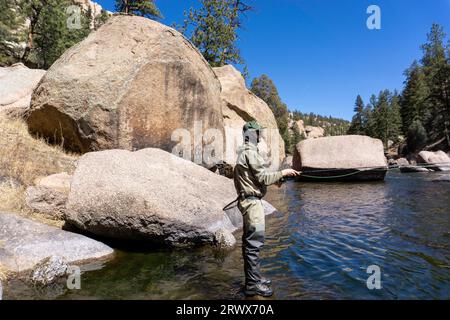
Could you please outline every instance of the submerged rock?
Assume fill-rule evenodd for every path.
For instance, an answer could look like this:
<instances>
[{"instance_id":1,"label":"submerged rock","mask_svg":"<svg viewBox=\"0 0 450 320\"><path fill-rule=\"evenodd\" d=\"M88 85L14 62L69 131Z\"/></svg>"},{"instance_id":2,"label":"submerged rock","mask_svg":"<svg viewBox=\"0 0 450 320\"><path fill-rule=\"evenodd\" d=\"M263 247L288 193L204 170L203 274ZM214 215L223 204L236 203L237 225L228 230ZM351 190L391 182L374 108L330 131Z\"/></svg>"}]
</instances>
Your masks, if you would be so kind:
<instances>
[{"instance_id":1,"label":"submerged rock","mask_svg":"<svg viewBox=\"0 0 450 320\"><path fill-rule=\"evenodd\" d=\"M119 150L112 150L88 153L81 157L74 175L67 205L66 220L82 230L105 237L122 239L141 240L172 245L213 243L214 244L223 243L226 247L231 245L236 241L231 233L242 226L242 215L236 207L224 212L222 208L237 197L232 181L209 170L159 149L144 149L134 152ZM266 213L271 213L276 210L266 202Z\"/></svg>"},{"instance_id":2,"label":"submerged rock","mask_svg":"<svg viewBox=\"0 0 450 320\"><path fill-rule=\"evenodd\" d=\"M430 170L426 168L410 164L408 160L405 158L401 158L397 160L397 165L399 166L400 172L405 173L410 173L425 172L429 172Z\"/></svg>"},{"instance_id":3,"label":"submerged rock","mask_svg":"<svg viewBox=\"0 0 450 320\"><path fill-rule=\"evenodd\" d=\"M441 151L432 152L430 151L421 151L418 156L418 160L419 162L428 164L430 169L436 171L450 171L450 158L445 152Z\"/></svg>"},{"instance_id":4,"label":"submerged rock","mask_svg":"<svg viewBox=\"0 0 450 320\"><path fill-rule=\"evenodd\" d=\"M252 120L257 120L265 129L259 147L268 163L272 164L274 168L278 168L285 156L284 146L284 142L279 132L275 117L269 106L261 99L247 89L244 78L240 72L230 65L224 65L226 66L214 68L214 71L218 78L222 88L221 95L223 102L223 112L225 129L226 145L226 155L224 160L228 163L234 165L236 161L238 148L242 146L243 142L242 130L245 123Z\"/></svg>"},{"instance_id":5,"label":"submerged rock","mask_svg":"<svg viewBox=\"0 0 450 320\"><path fill-rule=\"evenodd\" d=\"M371 138L366 136L350 135L348 136L335 136L304 140L297 144L294 150L293 163L293 168L304 172L300 179L319 181L342 180L383 180L387 170L387 163L384 154L384 149L381 140ZM332 179L316 178L316 177L336 177Z\"/></svg>"},{"instance_id":6,"label":"submerged rock","mask_svg":"<svg viewBox=\"0 0 450 320\"><path fill-rule=\"evenodd\" d=\"M0 111L13 111L17 110L20 112L24 112L30 105L32 92L46 72L46 70L30 69L21 63L17 63L9 67L0 67Z\"/></svg>"},{"instance_id":7,"label":"submerged rock","mask_svg":"<svg viewBox=\"0 0 450 320\"><path fill-rule=\"evenodd\" d=\"M85 236L66 231L53 227L12 214L0 212L0 265L7 270L16 273L32 270L45 259L53 256L63 259L68 263L73 264L82 264L93 260L105 258L112 255L113 250L106 245Z\"/></svg>"},{"instance_id":8,"label":"submerged rock","mask_svg":"<svg viewBox=\"0 0 450 320\"><path fill-rule=\"evenodd\" d=\"M119 149L134 150L149 147L161 148L170 152L184 137L187 147L185 153L193 154L209 141L205 138L194 138L194 132L203 134L209 129L215 129L223 136L223 120L220 95L220 84L212 69L196 48L177 31L153 20L135 16L120 15L112 17L101 27L75 46L66 51L51 67L33 94L31 109L27 121L30 131L54 142L63 143L66 149L82 153L106 149Z\"/></svg>"}]
</instances>

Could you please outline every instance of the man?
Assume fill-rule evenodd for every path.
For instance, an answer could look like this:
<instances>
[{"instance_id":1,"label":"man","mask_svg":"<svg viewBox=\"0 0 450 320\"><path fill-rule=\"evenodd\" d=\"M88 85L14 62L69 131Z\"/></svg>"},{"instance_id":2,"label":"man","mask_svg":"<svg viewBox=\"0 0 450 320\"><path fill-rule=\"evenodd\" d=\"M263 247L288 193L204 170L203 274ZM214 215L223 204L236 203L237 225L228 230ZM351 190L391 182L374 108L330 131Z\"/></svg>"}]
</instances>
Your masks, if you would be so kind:
<instances>
[{"instance_id":1,"label":"man","mask_svg":"<svg viewBox=\"0 0 450 320\"><path fill-rule=\"evenodd\" d=\"M257 145L259 141L262 128L256 121L250 121L244 125L243 129L244 141L244 145L239 151L237 162L234 171L234 182L236 190L239 196L238 207L242 214L244 223L243 227L242 248L244 262L245 280L245 287L244 292L247 296L260 295L266 297L272 296L273 292L270 287L271 281L262 277L260 270L260 265L259 252L264 243L265 231L265 215L261 200L267 192L267 185L276 184L280 187L284 177L300 175L300 172L290 169L273 172L268 172L264 166L264 161L259 152Z\"/></svg>"}]
</instances>

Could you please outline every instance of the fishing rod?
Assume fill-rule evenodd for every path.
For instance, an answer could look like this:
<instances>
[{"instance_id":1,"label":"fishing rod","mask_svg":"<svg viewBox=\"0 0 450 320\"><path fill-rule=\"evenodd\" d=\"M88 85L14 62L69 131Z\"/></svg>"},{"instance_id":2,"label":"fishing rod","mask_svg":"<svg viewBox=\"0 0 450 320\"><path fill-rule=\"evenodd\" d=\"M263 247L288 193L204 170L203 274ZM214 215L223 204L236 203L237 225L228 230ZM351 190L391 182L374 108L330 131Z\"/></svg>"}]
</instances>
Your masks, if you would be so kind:
<instances>
[{"instance_id":1,"label":"fishing rod","mask_svg":"<svg viewBox=\"0 0 450 320\"><path fill-rule=\"evenodd\" d=\"M450 162L444 162L442 163L423 164L411 165L397 165L370 167L361 167L347 168L325 169L318 169L312 170L300 171L300 176L307 178L318 179L336 179L358 174L362 171L390 171L402 168L402 167L409 168L407 167L426 168L432 168L437 166L442 167L450 167ZM309 175L311 174L325 172L331 172L348 171L351 170L352 172L340 175L331 176L327 176ZM295 180L298 176L296 177L285 177L284 180Z\"/></svg>"},{"instance_id":2,"label":"fishing rod","mask_svg":"<svg viewBox=\"0 0 450 320\"><path fill-rule=\"evenodd\" d=\"M398 169L402 167L437 167L435 166L444 167L448 167L450 166L450 162L445 162L441 163L424 164L410 165L399 165L381 166L361 167L345 168L327 169L317 169L313 170L301 171L302 174L305 173L326 172L327 171L337 171L358 170L391 170Z\"/></svg>"},{"instance_id":3,"label":"fishing rod","mask_svg":"<svg viewBox=\"0 0 450 320\"><path fill-rule=\"evenodd\" d=\"M450 167L450 162L444 162L440 163L408 165L397 165L370 167L356 167L352 168L322 169L299 171L301 173L297 176L291 177L286 177L282 178L282 182L290 180L294 180L299 177L303 177L313 179L334 179L347 177L352 175L356 175L362 171L391 171L405 167L430 168L438 166L441 167ZM309 175L311 174L323 172L350 171L349 170L353 171L342 175L328 176L319 176ZM232 208L231 204L237 203L239 196L238 198L226 205L223 209L224 211L228 210Z\"/></svg>"}]
</instances>

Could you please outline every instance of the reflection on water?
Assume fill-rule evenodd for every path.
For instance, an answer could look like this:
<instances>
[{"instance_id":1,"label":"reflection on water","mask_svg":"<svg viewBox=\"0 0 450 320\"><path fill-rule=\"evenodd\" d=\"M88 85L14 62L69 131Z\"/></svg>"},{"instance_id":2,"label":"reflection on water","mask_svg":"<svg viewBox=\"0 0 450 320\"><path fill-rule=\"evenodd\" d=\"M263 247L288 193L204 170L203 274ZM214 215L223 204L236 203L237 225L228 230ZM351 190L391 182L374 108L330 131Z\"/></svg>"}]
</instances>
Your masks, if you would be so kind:
<instances>
[{"instance_id":1,"label":"reflection on water","mask_svg":"<svg viewBox=\"0 0 450 320\"><path fill-rule=\"evenodd\" d=\"M318 184L289 182L281 188L271 187L267 199L281 211L267 219L267 240L263 252L263 271L272 281L277 299L450 299L450 184L445 182L431 182L438 174L404 174L390 173L385 182L350 184L338 183ZM104 299L191 299L242 298L240 291L243 279L240 251L238 247L230 252L220 252L207 248L171 251L167 250L138 251L118 251L116 259L106 264L103 269L82 274L82 290L68 291L58 297L64 299ZM382 290L367 290L366 281L369 275L366 271L369 265L378 265L381 269ZM5 298L33 297L46 298L44 293L22 289L8 289Z\"/></svg>"}]
</instances>

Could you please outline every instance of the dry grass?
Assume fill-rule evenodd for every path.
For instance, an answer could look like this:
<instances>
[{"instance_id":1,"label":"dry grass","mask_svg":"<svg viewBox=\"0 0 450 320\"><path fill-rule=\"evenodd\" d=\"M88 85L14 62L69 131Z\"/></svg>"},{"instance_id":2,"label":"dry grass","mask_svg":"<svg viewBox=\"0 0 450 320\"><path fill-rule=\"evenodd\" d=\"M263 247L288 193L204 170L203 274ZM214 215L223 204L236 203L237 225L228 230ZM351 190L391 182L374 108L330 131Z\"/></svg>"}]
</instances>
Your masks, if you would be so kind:
<instances>
[{"instance_id":1,"label":"dry grass","mask_svg":"<svg viewBox=\"0 0 450 320\"><path fill-rule=\"evenodd\" d=\"M58 173L64 171L69 172L73 172L74 166L77 156L65 153L62 148L48 145L45 141L33 138L29 133L26 125L24 121L20 119L9 119L5 114L0 114L0 176L8 177L13 179L26 186L32 185L34 180L38 177Z\"/></svg>"},{"instance_id":2,"label":"dry grass","mask_svg":"<svg viewBox=\"0 0 450 320\"><path fill-rule=\"evenodd\" d=\"M5 268L0 264L0 281L5 281L8 277L9 273L7 269Z\"/></svg>"},{"instance_id":3,"label":"dry grass","mask_svg":"<svg viewBox=\"0 0 450 320\"><path fill-rule=\"evenodd\" d=\"M24 192L28 186L34 185L34 180L39 177L61 172L73 173L77 156L65 153L61 147L48 145L44 140L36 139L29 134L26 124L22 119L12 119L4 114L0 113L0 210L32 215L25 203Z\"/></svg>"}]
</instances>

